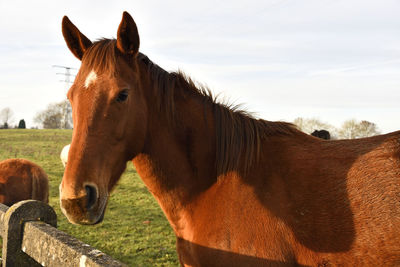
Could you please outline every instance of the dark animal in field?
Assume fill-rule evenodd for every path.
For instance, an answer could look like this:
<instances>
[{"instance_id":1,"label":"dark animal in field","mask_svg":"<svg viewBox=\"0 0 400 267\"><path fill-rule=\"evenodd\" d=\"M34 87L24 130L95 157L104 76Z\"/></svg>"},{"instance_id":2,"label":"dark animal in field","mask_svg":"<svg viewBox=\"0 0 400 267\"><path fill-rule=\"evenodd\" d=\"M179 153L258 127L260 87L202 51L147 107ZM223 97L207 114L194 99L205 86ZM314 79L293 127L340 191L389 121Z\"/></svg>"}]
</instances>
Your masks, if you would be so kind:
<instances>
[{"instance_id":1,"label":"dark animal in field","mask_svg":"<svg viewBox=\"0 0 400 267\"><path fill-rule=\"evenodd\" d=\"M332 139L331 138L329 131L325 130L315 130L311 135L322 139L328 140Z\"/></svg>"},{"instance_id":2,"label":"dark animal in field","mask_svg":"<svg viewBox=\"0 0 400 267\"><path fill-rule=\"evenodd\" d=\"M139 34L135 23L130 15L125 12L117 32L117 39L102 39L93 43L64 16L62 27L63 35L70 50L82 63L74 83L67 94L72 105L74 126L70 151L75 156L69 158L60 187L60 199L62 210L71 222L81 224L95 224L102 221L110 193L125 169L128 161L132 161L138 173L163 210L176 235L180 264L186 266L400 266L400 132L356 140L335 140L328 142L298 131L292 124L257 119L245 112L217 103L206 89L199 88L183 74L164 70L139 51Z\"/></svg>"},{"instance_id":3,"label":"dark animal in field","mask_svg":"<svg viewBox=\"0 0 400 267\"><path fill-rule=\"evenodd\" d=\"M48 204L49 191L48 178L44 170L36 164L30 161L23 159L8 159L0 162L0 203L10 206L15 203L23 200L32 199L42 201Z\"/></svg>"}]
</instances>

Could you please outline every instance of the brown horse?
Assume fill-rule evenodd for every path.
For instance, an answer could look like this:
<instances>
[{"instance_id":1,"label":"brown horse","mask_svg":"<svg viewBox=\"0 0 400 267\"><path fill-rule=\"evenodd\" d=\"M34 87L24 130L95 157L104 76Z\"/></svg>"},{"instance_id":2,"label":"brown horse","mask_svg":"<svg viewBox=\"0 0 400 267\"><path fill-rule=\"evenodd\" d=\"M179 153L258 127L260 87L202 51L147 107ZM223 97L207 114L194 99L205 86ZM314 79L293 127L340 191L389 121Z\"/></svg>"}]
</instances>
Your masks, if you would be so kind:
<instances>
[{"instance_id":1,"label":"brown horse","mask_svg":"<svg viewBox=\"0 0 400 267\"><path fill-rule=\"evenodd\" d=\"M15 203L23 200L32 199L41 201L48 203L49 190L48 177L42 168L34 163L24 159L9 159L0 162L0 203L10 206Z\"/></svg>"},{"instance_id":2,"label":"brown horse","mask_svg":"<svg viewBox=\"0 0 400 267\"><path fill-rule=\"evenodd\" d=\"M93 43L86 37L64 16L62 27L63 35L70 50L83 63L68 95L73 111L74 127L68 162L60 188L61 209L72 223L95 224L102 221L109 195L123 172L128 161L132 160L138 173L163 210L177 237L177 249L181 265L188 266L327 266L333 265L350 266L400 265L400 132L358 140L342 140L327 142L302 133L289 124L255 119L245 112L216 102L209 91L195 84L181 73L168 73L139 52L139 37L136 25L131 16L125 12L119 27L116 40L103 39Z\"/></svg>"}]
</instances>

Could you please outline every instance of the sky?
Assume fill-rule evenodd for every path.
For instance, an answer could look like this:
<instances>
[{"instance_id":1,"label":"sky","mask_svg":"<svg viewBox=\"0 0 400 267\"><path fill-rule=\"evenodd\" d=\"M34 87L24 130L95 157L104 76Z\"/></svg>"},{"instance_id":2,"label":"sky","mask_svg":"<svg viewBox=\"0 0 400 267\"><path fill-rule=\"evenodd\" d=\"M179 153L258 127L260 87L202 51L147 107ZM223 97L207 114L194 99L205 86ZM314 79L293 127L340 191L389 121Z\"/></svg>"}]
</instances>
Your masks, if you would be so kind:
<instances>
[{"instance_id":1,"label":"sky","mask_svg":"<svg viewBox=\"0 0 400 267\"><path fill-rule=\"evenodd\" d=\"M68 50L61 33L61 21L64 14L92 41L103 37L115 38L123 11L129 11L137 24L141 40L140 51L168 71L182 70L196 81L207 86L223 99L238 104L262 119L292 121L297 117L315 118L338 127L347 119L367 120L377 124L383 134L400 129L400 1L396 0L291 0L171 1L152 0L122 1L87 1L77 0L61 1L39 0L34 1L0 0L0 110L9 106L14 114L14 125L24 118L29 128L35 126L33 119L38 112L46 109L48 104L65 100L69 85L61 82L64 70L52 65L60 65L79 69L80 63Z\"/></svg>"}]
</instances>

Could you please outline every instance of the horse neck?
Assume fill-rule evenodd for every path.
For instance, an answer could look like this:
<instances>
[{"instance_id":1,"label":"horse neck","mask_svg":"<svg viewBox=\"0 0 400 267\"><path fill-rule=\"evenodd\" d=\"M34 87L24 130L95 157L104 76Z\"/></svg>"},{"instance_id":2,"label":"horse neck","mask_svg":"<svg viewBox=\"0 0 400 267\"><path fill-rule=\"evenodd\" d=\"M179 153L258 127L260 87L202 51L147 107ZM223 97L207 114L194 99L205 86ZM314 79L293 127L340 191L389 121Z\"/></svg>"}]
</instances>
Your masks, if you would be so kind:
<instances>
[{"instance_id":1,"label":"horse neck","mask_svg":"<svg viewBox=\"0 0 400 267\"><path fill-rule=\"evenodd\" d=\"M160 112L159 107L153 103L157 96L153 90L143 90L147 92L146 98L148 102L147 139L144 146L143 152L134 158L133 162L139 175L159 203L171 224L177 232L180 227L180 222L186 213L185 209L191 201L208 188L216 181L215 158L215 134L212 115L211 111L206 109L201 95L191 91L193 88L175 88L173 115L168 112ZM142 76L142 87L152 88L153 78L148 73ZM146 72L145 66L141 66L140 70Z\"/></svg>"}]
</instances>

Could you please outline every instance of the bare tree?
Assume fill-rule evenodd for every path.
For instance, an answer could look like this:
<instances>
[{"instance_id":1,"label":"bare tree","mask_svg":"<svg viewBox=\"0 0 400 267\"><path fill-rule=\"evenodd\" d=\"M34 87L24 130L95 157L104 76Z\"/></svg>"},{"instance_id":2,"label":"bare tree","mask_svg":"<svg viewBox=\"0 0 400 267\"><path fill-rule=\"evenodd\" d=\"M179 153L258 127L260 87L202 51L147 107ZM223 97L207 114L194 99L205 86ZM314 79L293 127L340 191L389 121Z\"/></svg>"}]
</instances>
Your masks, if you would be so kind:
<instances>
[{"instance_id":1,"label":"bare tree","mask_svg":"<svg viewBox=\"0 0 400 267\"><path fill-rule=\"evenodd\" d=\"M365 120L360 122L354 119L352 119L344 122L341 128L338 132L339 138L344 139L352 139L366 137L374 136L375 135L380 134L380 132L376 124Z\"/></svg>"},{"instance_id":2,"label":"bare tree","mask_svg":"<svg viewBox=\"0 0 400 267\"><path fill-rule=\"evenodd\" d=\"M61 127L64 129L71 129L72 127L72 109L69 101L67 100L66 100L57 104L58 108L59 108L62 115L61 122Z\"/></svg>"},{"instance_id":3,"label":"bare tree","mask_svg":"<svg viewBox=\"0 0 400 267\"><path fill-rule=\"evenodd\" d=\"M40 112L35 116L34 120L36 123L41 124L43 128L48 129L72 129L72 119L71 112L72 114L71 108L69 102L66 100L61 102L49 104L46 110Z\"/></svg>"},{"instance_id":4,"label":"bare tree","mask_svg":"<svg viewBox=\"0 0 400 267\"><path fill-rule=\"evenodd\" d=\"M340 139L351 139L358 138L358 133L359 131L358 126L358 122L354 119L350 120L348 120L343 123L341 128L338 132L338 135Z\"/></svg>"},{"instance_id":5,"label":"bare tree","mask_svg":"<svg viewBox=\"0 0 400 267\"><path fill-rule=\"evenodd\" d=\"M8 128L10 124L13 120L13 111L8 107L3 109L2 109L0 113L0 117L1 123L2 128Z\"/></svg>"},{"instance_id":6,"label":"bare tree","mask_svg":"<svg viewBox=\"0 0 400 267\"><path fill-rule=\"evenodd\" d=\"M381 133L379 129L376 124L368 121L363 120L363 121L360 122L360 132L363 137L368 137L377 135Z\"/></svg>"}]
</instances>

